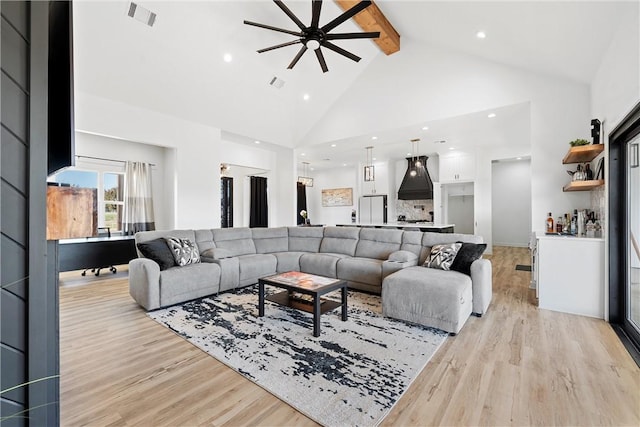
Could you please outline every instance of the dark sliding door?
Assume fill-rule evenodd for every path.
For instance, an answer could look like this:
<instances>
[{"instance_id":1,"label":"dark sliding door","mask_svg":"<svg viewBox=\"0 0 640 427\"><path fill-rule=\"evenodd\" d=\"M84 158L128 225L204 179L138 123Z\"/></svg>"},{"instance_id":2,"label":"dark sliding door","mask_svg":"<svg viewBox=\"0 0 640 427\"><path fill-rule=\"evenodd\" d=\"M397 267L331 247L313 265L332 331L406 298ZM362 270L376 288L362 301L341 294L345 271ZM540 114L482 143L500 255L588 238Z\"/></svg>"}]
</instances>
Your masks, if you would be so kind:
<instances>
[{"instance_id":1,"label":"dark sliding door","mask_svg":"<svg viewBox=\"0 0 640 427\"><path fill-rule=\"evenodd\" d=\"M221 177L221 228L233 228L233 178L229 177Z\"/></svg>"},{"instance_id":2,"label":"dark sliding door","mask_svg":"<svg viewBox=\"0 0 640 427\"><path fill-rule=\"evenodd\" d=\"M250 176L250 228L259 227L268 227L267 178L254 176Z\"/></svg>"},{"instance_id":3,"label":"dark sliding door","mask_svg":"<svg viewBox=\"0 0 640 427\"><path fill-rule=\"evenodd\" d=\"M610 177L609 196L610 215L609 232L609 249L610 321L636 361L640 366L640 194L640 103L635 108L611 134L609 150Z\"/></svg>"}]
</instances>

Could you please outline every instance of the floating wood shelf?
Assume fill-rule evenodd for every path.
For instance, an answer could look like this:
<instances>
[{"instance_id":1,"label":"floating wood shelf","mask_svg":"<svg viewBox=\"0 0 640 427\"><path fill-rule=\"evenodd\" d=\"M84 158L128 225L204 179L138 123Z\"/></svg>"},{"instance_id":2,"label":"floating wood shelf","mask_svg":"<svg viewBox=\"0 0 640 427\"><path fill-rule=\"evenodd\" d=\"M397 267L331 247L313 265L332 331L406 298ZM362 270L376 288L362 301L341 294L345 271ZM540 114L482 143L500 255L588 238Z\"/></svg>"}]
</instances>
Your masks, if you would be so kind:
<instances>
[{"instance_id":1,"label":"floating wood shelf","mask_svg":"<svg viewBox=\"0 0 640 427\"><path fill-rule=\"evenodd\" d=\"M563 187L563 192L576 191L589 191L600 187L604 185L604 180L587 180L585 181L573 181Z\"/></svg>"},{"instance_id":2,"label":"floating wood shelf","mask_svg":"<svg viewBox=\"0 0 640 427\"><path fill-rule=\"evenodd\" d=\"M604 149L604 144L594 144L592 145L587 145L581 146L571 147L565 156L562 162L563 164L580 163L590 162L601 153Z\"/></svg>"}]
</instances>

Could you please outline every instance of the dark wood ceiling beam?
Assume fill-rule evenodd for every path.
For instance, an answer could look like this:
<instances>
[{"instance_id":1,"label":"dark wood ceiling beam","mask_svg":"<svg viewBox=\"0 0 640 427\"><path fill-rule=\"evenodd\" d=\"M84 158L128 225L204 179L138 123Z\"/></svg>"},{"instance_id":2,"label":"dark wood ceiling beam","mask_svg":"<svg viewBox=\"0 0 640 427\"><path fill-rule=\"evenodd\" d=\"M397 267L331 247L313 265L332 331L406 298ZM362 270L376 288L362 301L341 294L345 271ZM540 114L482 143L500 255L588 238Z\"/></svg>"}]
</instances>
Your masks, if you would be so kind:
<instances>
[{"instance_id":1,"label":"dark wood ceiling beam","mask_svg":"<svg viewBox=\"0 0 640 427\"><path fill-rule=\"evenodd\" d=\"M371 32L380 31L380 37L373 40L387 56L400 50L400 35L395 29L375 3L372 3L371 5L353 17L354 21L366 32ZM359 0L334 0L337 5L344 11L349 9L361 1Z\"/></svg>"}]
</instances>

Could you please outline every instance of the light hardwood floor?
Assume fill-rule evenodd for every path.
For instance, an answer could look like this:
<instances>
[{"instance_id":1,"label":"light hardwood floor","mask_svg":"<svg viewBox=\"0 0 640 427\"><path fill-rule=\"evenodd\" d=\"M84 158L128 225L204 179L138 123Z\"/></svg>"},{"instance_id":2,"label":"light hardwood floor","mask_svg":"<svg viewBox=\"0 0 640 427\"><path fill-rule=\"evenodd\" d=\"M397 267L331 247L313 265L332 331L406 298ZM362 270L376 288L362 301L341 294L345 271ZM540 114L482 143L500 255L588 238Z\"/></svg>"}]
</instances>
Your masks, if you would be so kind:
<instances>
[{"instance_id":1,"label":"light hardwood floor","mask_svg":"<svg viewBox=\"0 0 640 427\"><path fill-rule=\"evenodd\" d=\"M541 310L536 307L535 291L528 289L530 273L515 270L516 264L530 264L528 249L496 247L492 258L494 298L487 314L481 318L471 317L458 335L447 340L383 422L383 426L472 425L616 425L640 426L640 371L607 323L601 320ZM78 272L61 275L60 302L61 394L61 425L140 425L144 426L221 425L305 426L316 424L264 390L147 317L129 296L126 271L121 268L117 275L103 274L99 277L80 278Z\"/></svg>"}]
</instances>

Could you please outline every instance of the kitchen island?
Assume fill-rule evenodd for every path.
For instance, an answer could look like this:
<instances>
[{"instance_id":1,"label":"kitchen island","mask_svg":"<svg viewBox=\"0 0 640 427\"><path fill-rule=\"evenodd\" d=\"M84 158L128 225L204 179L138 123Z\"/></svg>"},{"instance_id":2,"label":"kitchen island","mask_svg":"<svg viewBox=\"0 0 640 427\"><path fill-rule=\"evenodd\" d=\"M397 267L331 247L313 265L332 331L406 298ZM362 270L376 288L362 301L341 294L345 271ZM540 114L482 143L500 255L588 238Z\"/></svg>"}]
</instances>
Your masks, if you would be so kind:
<instances>
[{"instance_id":1,"label":"kitchen island","mask_svg":"<svg viewBox=\"0 0 640 427\"><path fill-rule=\"evenodd\" d=\"M407 230L418 230L423 232L427 231L431 232L446 233L454 233L454 224L435 224L431 222L408 222L400 221L398 222L376 223L359 223L337 224L335 225L340 226L365 227L378 228L387 228Z\"/></svg>"}]
</instances>

